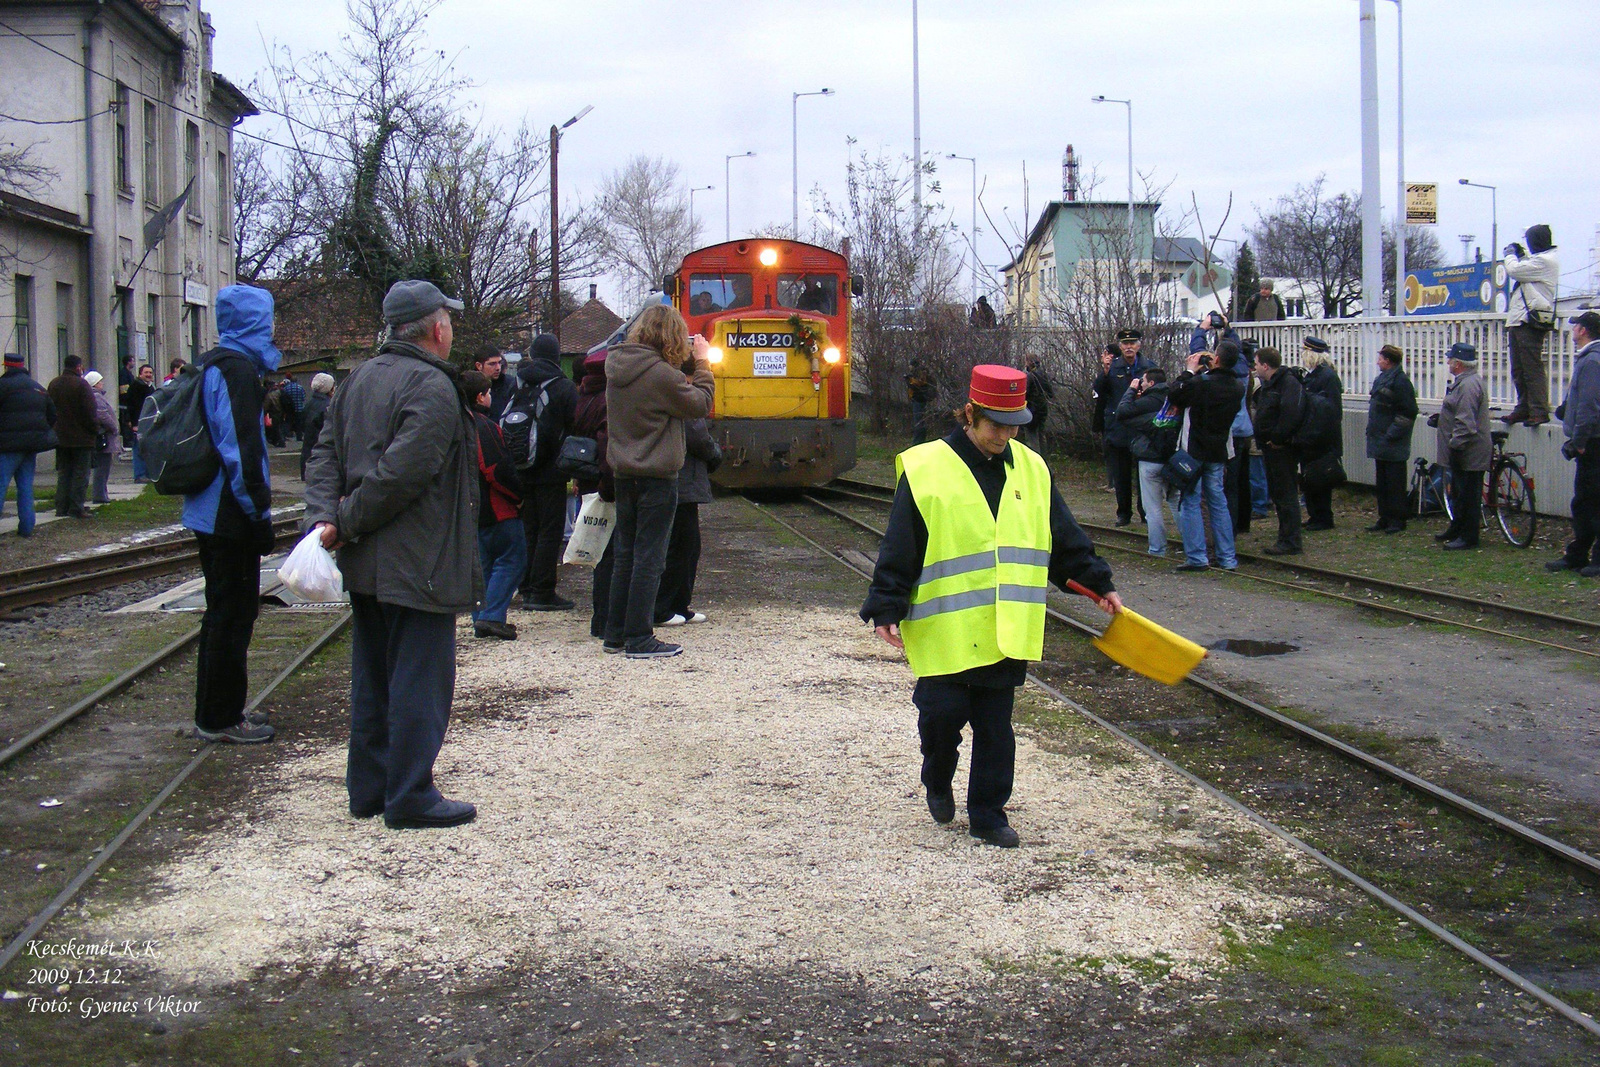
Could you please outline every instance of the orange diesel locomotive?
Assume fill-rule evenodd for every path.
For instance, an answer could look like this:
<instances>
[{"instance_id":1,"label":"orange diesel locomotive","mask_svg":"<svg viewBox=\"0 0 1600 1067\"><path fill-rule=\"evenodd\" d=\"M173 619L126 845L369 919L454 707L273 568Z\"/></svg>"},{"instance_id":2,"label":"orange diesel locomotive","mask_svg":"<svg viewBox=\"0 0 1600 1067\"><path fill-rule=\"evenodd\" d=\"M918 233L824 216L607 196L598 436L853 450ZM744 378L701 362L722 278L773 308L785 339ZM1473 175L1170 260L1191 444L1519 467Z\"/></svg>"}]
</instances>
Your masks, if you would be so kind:
<instances>
[{"instance_id":1,"label":"orange diesel locomotive","mask_svg":"<svg viewBox=\"0 0 1600 1067\"><path fill-rule=\"evenodd\" d=\"M729 488L808 486L824 482L854 467L856 456L855 428L850 419L850 300L861 291L859 281L849 276L846 255L797 241L753 238L709 246L686 255L677 273L664 278L664 292L687 321L690 332L704 335L712 347L708 358L716 380L711 429L723 450L724 462L712 478Z\"/></svg>"}]
</instances>

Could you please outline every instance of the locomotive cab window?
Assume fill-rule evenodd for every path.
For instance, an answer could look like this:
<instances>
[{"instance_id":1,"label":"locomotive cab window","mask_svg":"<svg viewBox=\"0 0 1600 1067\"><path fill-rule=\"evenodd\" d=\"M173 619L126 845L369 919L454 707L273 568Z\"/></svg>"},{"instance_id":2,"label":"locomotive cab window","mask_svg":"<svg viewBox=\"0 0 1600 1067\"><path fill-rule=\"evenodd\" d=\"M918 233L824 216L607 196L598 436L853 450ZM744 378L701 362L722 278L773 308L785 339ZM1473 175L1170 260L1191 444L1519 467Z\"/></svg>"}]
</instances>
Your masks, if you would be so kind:
<instances>
[{"instance_id":1,"label":"locomotive cab window","mask_svg":"<svg viewBox=\"0 0 1600 1067\"><path fill-rule=\"evenodd\" d=\"M809 311L829 316L837 315L839 285L838 278L834 274L780 274L777 279L777 299L780 306L801 311Z\"/></svg>"},{"instance_id":2,"label":"locomotive cab window","mask_svg":"<svg viewBox=\"0 0 1600 1067\"><path fill-rule=\"evenodd\" d=\"M703 315L752 306L753 300L752 280L750 274L728 273L711 274L692 274L689 283L689 315Z\"/></svg>"}]
</instances>

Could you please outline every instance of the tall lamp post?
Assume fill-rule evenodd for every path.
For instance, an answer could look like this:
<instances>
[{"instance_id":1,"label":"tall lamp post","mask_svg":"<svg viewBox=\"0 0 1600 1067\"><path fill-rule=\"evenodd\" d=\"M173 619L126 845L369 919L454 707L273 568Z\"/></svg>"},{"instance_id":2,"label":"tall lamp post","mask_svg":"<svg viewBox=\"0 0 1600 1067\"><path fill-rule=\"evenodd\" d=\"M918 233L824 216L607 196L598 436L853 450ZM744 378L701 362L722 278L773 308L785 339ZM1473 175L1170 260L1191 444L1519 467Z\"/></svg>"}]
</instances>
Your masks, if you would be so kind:
<instances>
[{"instance_id":1,"label":"tall lamp post","mask_svg":"<svg viewBox=\"0 0 1600 1067\"><path fill-rule=\"evenodd\" d=\"M922 219L922 162L920 111L920 60L918 6L917 0L912 0L913 87L913 173L914 177L913 254L915 259L920 238L920 230Z\"/></svg>"},{"instance_id":2,"label":"tall lamp post","mask_svg":"<svg viewBox=\"0 0 1600 1067\"><path fill-rule=\"evenodd\" d=\"M1498 240L1497 205L1497 187L1489 184L1476 183L1462 177L1459 181L1459 185L1484 189L1491 191L1492 230L1491 241L1491 263L1497 267L1501 252Z\"/></svg>"},{"instance_id":3,"label":"tall lamp post","mask_svg":"<svg viewBox=\"0 0 1600 1067\"><path fill-rule=\"evenodd\" d=\"M834 91L828 87L815 91L792 93L792 204L792 227L794 239L798 239L798 148L797 116L798 101L801 97L834 95Z\"/></svg>"},{"instance_id":4,"label":"tall lamp post","mask_svg":"<svg viewBox=\"0 0 1600 1067\"><path fill-rule=\"evenodd\" d=\"M689 198L689 227L691 235L692 240L696 233L694 206L694 193L701 191L714 191L715 186L711 185L701 187L691 187L688 192Z\"/></svg>"},{"instance_id":5,"label":"tall lamp post","mask_svg":"<svg viewBox=\"0 0 1600 1067\"><path fill-rule=\"evenodd\" d=\"M968 157L953 153L947 153L946 158L954 160L962 160L967 161L971 164L972 172L972 202L971 241L973 261L972 272L972 297L974 304L977 300L979 285L979 261L976 238L977 233L976 216L977 186L976 163L975 157Z\"/></svg>"},{"instance_id":6,"label":"tall lamp post","mask_svg":"<svg viewBox=\"0 0 1600 1067\"><path fill-rule=\"evenodd\" d=\"M550 282L550 330L559 340L560 328L559 262L560 238L558 184L558 153L561 132L572 126L593 110L593 105L587 105L560 126L552 125L550 132L550 227L551 249Z\"/></svg>"},{"instance_id":7,"label":"tall lamp post","mask_svg":"<svg viewBox=\"0 0 1600 1067\"><path fill-rule=\"evenodd\" d=\"M754 150L725 156L725 182L724 186L725 198L725 242L731 240L731 192L730 171L731 159L755 157L756 153Z\"/></svg>"},{"instance_id":8,"label":"tall lamp post","mask_svg":"<svg viewBox=\"0 0 1600 1067\"><path fill-rule=\"evenodd\" d=\"M1133 188L1133 169L1131 100L1110 98L1103 95L1092 97L1092 102L1123 104L1127 110L1127 171L1128 175L1127 186L1127 222L1129 245L1129 257L1131 263L1136 256L1135 238Z\"/></svg>"}]
</instances>

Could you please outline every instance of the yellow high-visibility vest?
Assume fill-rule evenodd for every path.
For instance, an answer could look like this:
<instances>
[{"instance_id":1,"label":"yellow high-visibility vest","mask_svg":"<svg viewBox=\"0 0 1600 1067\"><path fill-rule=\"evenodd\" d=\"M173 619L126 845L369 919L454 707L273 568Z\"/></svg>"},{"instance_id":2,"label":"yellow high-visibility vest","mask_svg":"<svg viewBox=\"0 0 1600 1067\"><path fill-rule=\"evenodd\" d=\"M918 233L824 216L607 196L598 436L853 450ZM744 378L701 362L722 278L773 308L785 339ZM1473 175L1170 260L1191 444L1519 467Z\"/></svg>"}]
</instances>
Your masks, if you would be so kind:
<instances>
[{"instance_id":1,"label":"yellow high-visibility vest","mask_svg":"<svg viewBox=\"0 0 1600 1067\"><path fill-rule=\"evenodd\" d=\"M935 441L910 448L896 458L897 476L904 476L929 534L922 572L912 595L910 613L899 625L908 661L917 677L951 674L1010 658L1035 661L1042 657L1048 570L1051 553L1050 508L1052 485L1047 466L1039 456L1015 440L998 514L994 513L966 462L944 441Z\"/></svg>"}]
</instances>

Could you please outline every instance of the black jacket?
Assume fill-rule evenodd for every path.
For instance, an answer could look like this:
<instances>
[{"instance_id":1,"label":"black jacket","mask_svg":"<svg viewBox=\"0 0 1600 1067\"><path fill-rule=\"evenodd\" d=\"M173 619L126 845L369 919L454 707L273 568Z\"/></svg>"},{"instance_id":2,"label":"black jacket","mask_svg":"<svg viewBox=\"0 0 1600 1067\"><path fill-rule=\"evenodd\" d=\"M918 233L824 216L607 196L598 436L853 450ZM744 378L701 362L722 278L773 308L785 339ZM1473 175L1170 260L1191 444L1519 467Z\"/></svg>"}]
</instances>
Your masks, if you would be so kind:
<instances>
[{"instance_id":1,"label":"black jacket","mask_svg":"<svg viewBox=\"0 0 1600 1067\"><path fill-rule=\"evenodd\" d=\"M1200 462L1226 462L1232 427L1244 395L1244 384L1232 371L1217 369L1196 375L1186 371L1173 382L1170 392L1174 403L1188 409L1189 417L1188 453Z\"/></svg>"},{"instance_id":2,"label":"black jacket","mask_svg":"<svg viewBox=\"0 0 1600 1067\"><path fill-rule=\"evenodd\" d=\"M524 359L517 364L518 393L529 392L536 396L542 387L548 389L548 403L539 421L539 458L534 468L523 475L524 485L547 485L564 484L568 477L558 470L555 462L562 442L572 431L577 401L577 388L554 361L542 357Z\"/></svg>"},{"instance_id":3,"label":"black jacket","mask_svg":"<svg viewBox=\"0 0 1600 1067\"><path fill-rule=\"evenodd\" d=\"M1131 436L1124 427L1119 425L1116 415L1117 405L1133 379L1140 376L1154 365L1139 355L1131 365L1120 355L1112 360L1111 368L1098 377L1094 386L1096 393L1106 396L1104 442L1117 447L1127 447Z\"/></svg>"},{"instance_id":4,"label":"black jacket","mask_svg":"<svg viewBox=\"0 0 1600 1067\"><path fill-rule=\"evenodd\" d=\"M1290 446L1303 418L1302 386L1299 378L1289 369L1279 368L1269 381L1264 381L1258 390L1254 420L1255 437L1259 445Z\"/></svg>"},{"instance_id":5,"label":"black jacket","mask_svg":"<svg viewBox=\"0 0 1600 1067\"><path fill-rule=\"evenodd\" d=\"M1328 364L1319 364L1302 378L1303 393L1320 396L1327 403L1315 404L1304 402L1304 416L1294 442L1304 457L1311 458L1319 457L1330 452L1342 455L1343 387L1337 373Z\"/></svg>"},{"instance_id":6,"label":"black jacket","mask_svg":"<svg viewBox=\"0 0 1600 1067\"><path fill-rule=\"evenodd\" d=\"M1155 418L1168 399L1169 388L1166 383L1158 383L1138 394L1132 388L1126 389L1115 410L1116 422L1129 433L1129 452L1135 460L1164 464L1176 448L1177 428L1158 430L1153 426Z\"/></svg>"},{"instance_id":7,"label":"black jacket","mask_svg":"<svg viewBox=\"0 0 1600 1067\"><path fill-rule=\"evenodd\" d=\"M302 479L324 424L331 397L321 393L311 393L301 414L302 423L301 428L302 435L301 464Z\"/></svg>"},{"instance_id":8,"label":"black jacket","mask_svg":"<svg viewBox=\"0 0 1600 1067\"><path fill-rule=\"evenodd\" d=\"M1048 418L1049 402L1055 398L1053 387L1043 370L1031 369L1026 372L1027 380L1026 406L1033 415L1035 424L1041 424Z\"/></svg>"},{"instance_id":9,"label":"black jacket","mask_svg":"<svg viewBox=\"0 0 1600 1067\"><path fill-rule=\"evenodd\" d=\"M57 439L53 429L57 416L55 406L44 387L34 380L25 369L13 368L0 375L0 453L35 453L57 448Z\"/></svg>"},{"instance_id":10,"label":"black jacket","mask_svg":"<svg viewBox=\"0 0 1600 1067\"><path fill-rule=\"evenodd\" d=\"M509 406L517 390L517 380L512 374L502 373L500 377L491 382L490 392L491 396L489 411L489 417L496 422L502 417Z\"/></svg>"},{"instance_id":11,"label":"black jacket","mask_svg":"<svg viewBox=\"0 0 1600 1067\"><path fill-rule=\"evenodd\" d=\"M899 482L871 585L859 617L875 625L899 624L909 612L912 594L921 574L928 543L928 529L904 477ZM1052 489L1050 515L1052 542L1049 579L1062 589L1070 578L1103 595L1113 591L1110 566L1096 555L1092 541L1076 522L1058 492ZM999 457L989 457L980 452L961 429L943 439L967 465L996 516L1012 454L1010 445ZM947 676L949 680L978 686L1015 687L1025 682L1026 662L1004 659L996 663Z\"/></svg>"},{"instance_id":12,"label":"black jacket","mask_svg":"<svg viewBox=\"0 0 1600 1067\"><path fill-rule=\"evenodd\" d=\"M59 448L95 448L98 442L99 429L96 423L94 393L81 374L64 372L49 383L48 392L57 412L56 432Z\"/></svg>"},{"instance_id":13,"label":"black jacket","mask_svg":"<svg viewBox=\"0 0 1600 1067\"><path fill-rule=\"evenodd\" d=\"M1377 375L1371 386L1368 419L1365 433L1367 457L1376 460L1405 462L1410 456L1413 427L1418 411L1415 389L1402 367L1396 366Z\"/></svg>"}]
</instances>

